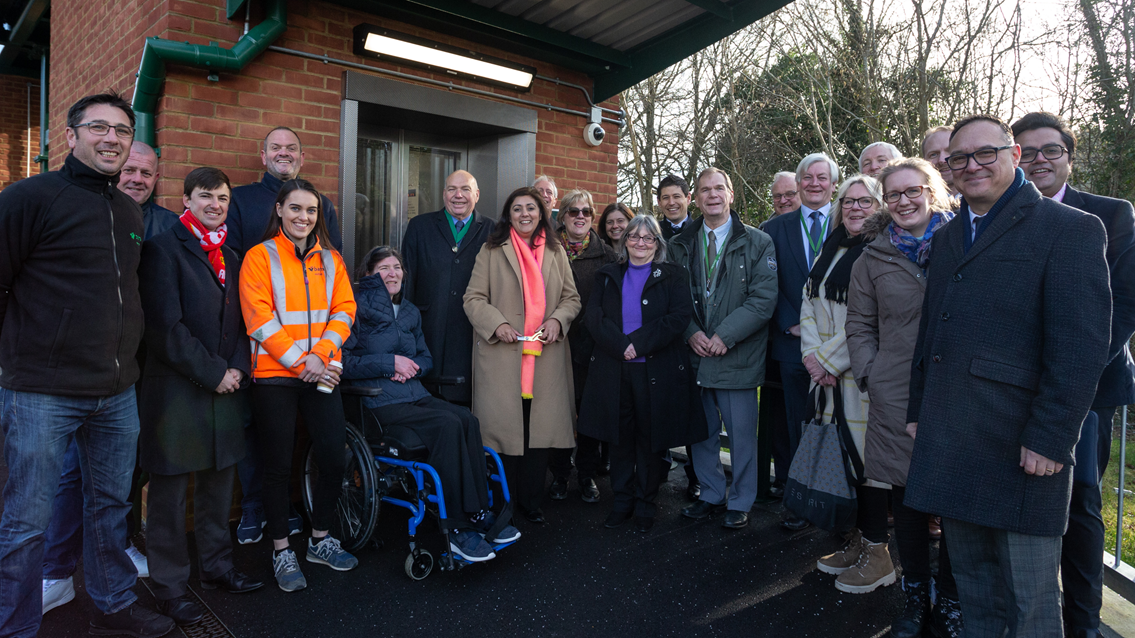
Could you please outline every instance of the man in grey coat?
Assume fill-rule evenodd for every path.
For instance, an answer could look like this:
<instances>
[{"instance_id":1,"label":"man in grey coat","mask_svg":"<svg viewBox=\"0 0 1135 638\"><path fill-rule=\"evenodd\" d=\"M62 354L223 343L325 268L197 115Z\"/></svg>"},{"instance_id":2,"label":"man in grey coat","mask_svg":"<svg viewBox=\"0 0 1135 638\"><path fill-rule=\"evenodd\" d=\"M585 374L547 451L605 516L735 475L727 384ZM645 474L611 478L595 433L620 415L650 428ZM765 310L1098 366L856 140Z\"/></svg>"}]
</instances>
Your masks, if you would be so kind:
<instances>
[{"instance_id":1,"label":"man in grey coat","mask_svg":"<svg viewBox=\"0 0 1135 638\"><path fill-rule=\"evenodd\" d=\"M991 116L974 116L961 120L952 131L947 162L963 200L959 215L933 238L933 256L912 370L907 430L916 438L905 497L907 507L942 514L968 636L1063 636L1057 576L1072 484L1073 451L1108 354L1111 308L1104 227L1098 218L1043 197L1017 166L1021 153L1008 126Z\"/></svg>"},{"instance_id":2,"label":"man in grey coat","mask_svg":"<svg viewBox=\"0 0 1135 638\"><path fill-rule=\"evenodd\" d=\"M729 509L723 524L727 528L745 528L755 498L757 481L756 444L758 406L757 389L764 381L765 359L768 340L768 325L777 301L776 257L772 241L763 231L744 225L731 207L734 193L729 175L718 168L708 168L699 175L695 191L696 202L703 215L670 241L671 261L688 269L695 313L685 336L691 349L709 429L709 439L692 446L694 469L702 485L699 502L683 510L683 516L701 520L723 509ZM723 424L729 437L733 475L732 489L727 493L718 437Z\"/></svg>"}]
</instances>

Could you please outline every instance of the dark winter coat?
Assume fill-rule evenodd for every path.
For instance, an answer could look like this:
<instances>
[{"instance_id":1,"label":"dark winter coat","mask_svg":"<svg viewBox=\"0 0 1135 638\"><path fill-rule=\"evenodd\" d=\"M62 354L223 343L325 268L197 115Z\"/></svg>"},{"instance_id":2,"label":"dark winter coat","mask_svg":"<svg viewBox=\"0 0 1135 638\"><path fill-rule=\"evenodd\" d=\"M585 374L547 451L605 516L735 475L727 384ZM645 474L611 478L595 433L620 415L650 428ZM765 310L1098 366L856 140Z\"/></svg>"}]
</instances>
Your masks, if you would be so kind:
<instances>
[{"instance_id":1,"label":"dark winter coat","mask_svg":"<svg viewBox=\"0 0 1135 638\"><path fill-rule=\"evenodd\" d=\"M68 154L62 169L20 180L0 193L0 386L15 391L74 396L112 396L127 390L140 376L135 356L143 333L143 315L138 293L138 272L144 228L142 211L134 200L117 188L118 175L105 176Z\"/></svg>"},{"instance_id":2,"label":"dark winter coat","mask_svg":"<svg viewBox=\"0 0 1135 638\"><path fill-rule=\"evenodd\" d=\"M446 400L468 404L472 401L472 359L473 329L464 311L463 301L478 253L494 227L493 221L474 211L468 219L472 226L468 228L458 248L455 244L446 214L444 210L416 216L409 221L402 243L402 252L406 270L403 295L421 311L422 327L428 349L433 356L436 374L443 376L464 376L465 384L440 386L439 392Z\"/></svg>"},{"instance_id":3,"label":"dark winter coat","mask_svg":"<svg viewBox=\"0 0 1135 638\"><path fill-rule=\"evenodd\" d=\"M1107 357L1111 324L1111 300L1105 256L1106 236L1100 219L1043 197L1031 183L1026 183L988 223L967 254L963 246L970 227L967 210L934 234L928 282L913 363L907 420L919 424L904 497L906 506L983 526L1040 536L1062 536L1067 525L1074 449ZM1060 472L1046 476L1027 475L1019 465L1023 447L1066 466Z\"/></svg>"},{"instance_id":4,"label":"dark winter coat","mask_svg":"<svg viewBox=\"0 0 1135 638\"><path fill-rule=\"evenodd\" d=\"M371 409L387 405L414 402L430 395L418 378L429 374L433 363L423 335L421 314L413 304L403 301L395 318L392 300L380 275L371 275L359 281L355 287L356 315L351 334L343 349L343 378L352 380L352 384L382 388L382 393L375 397L364 397L364 405ZM394 381L396 355L407 357L419 366L418 374L404 383Z\"/></svg>"},{"instance_id":5,"label":"dark winter coat","mask_svg":"<svg viewBox=\"0 0 1135 638\"><path fill-rule=\"evenodd\" d=\"M223 469L236 463L245 456L244 426L250 410L247 388L250 383L251 367L250 342L244 329L239 296L239 259L229 247L223 247L227 283L222 287L199 241L181 222L144 244L140 272L141 299L145 313L146 360L139 402L141 426L139 438L141 469L157 474L174 475L208 469ZM230 367L243 371L242 389L222 395L214 392Z\"/></svg>"},{"instance_id":6,"label":"dark winter coat","mask_svg":"<svg viewBox=\"0 0 1135 638\"><path fill-rule=\"evenodd\" d=\"M687 272L676 264L656 263L644 286L642 294L642 326L627 336L622 329L622 286L627 264L612 264L600 269L583 319L596 342L592 356L578 424L578 432L600 440L618 444L620 402L620 384L623 365L645 365L651 385L651 449L658 451L699 442L707 438L707 427L699 393L684 336L693 313ZM623 352L633 343L637 354L646 358L645 363L624 364Z\"/></svg>"},{"instance_id":7,"label":"dark winter coat","mask_svg":"<svg viewBox=\"0 0 1135 638\"><path fill-rule=\"evenodd\" d=\"M590 242L586 250L571 262L571 269L582 307L586 308L596 276L601 268L616 261L616 255L613 249L599 237L595 230L590 230ZM578 319L571 324L568 333L573 367L587 366L594 346L594 341L584 322ZM577 388L577 392L582 392L583 388Z\"/></svg>"},{"instance_id":8,"label":"dark winter coat","mask_svg":"<svg viewBox=\"0 0 1135 638\"><path fill-rule=\"evenodd\" d=\"M142 207L144 222L144 240L147 241L169 229L179 222L179 214L156 204L153 200L149 200Z\"/></svg>"},{"instance_id":9,"label":"dark winter coat","mask_svg":"<svg viewBox=\"0 0 1135 638\"><path fill-rule=\"evenodd\" d=\"M233 188L227 223L228 235L226 242L242 259L246 252L263 241L270 216L275 214L274 209L276 199L283 185L282 181L268 173L263 173L262 181ZM342 237L337 213L333 203L325 196L321 194L321 209L325 217L327 229L335 249L342 252Z\"/></svg>"}]
</instances>

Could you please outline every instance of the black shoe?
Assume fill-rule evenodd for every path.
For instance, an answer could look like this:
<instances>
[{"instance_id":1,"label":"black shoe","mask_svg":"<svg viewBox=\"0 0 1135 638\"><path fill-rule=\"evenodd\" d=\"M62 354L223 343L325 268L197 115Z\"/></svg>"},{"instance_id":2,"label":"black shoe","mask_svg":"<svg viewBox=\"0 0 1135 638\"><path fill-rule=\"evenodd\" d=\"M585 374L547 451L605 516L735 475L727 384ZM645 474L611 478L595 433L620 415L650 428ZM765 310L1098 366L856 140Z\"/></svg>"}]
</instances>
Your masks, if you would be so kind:
<instances>
[{"instance_id":1,"label":"black shoe","mask_svg":"<svg viewBox=\"0 0 1135 638\"><path fill-rule=\"evenodd\" d=\"M247 593L259 589L263 587L263 582L257 581L233 568L220 577L212 579L201 579L201 585L203 589L211 590L221 588L230 593Z\"/></svg>"},{"instance_id":2,"label":"black shoe","mask_svg":"<svg viewBox=\"0 0 1135 638\"><path fill-rule=\"evenodd\" d=\"M958 638L963 634L964 624L960 602L957 600L948 598L939 593L936 603L930 613L929 624L931 634L937 638Z\"/></svg>"},{"instance_id":3,"label":"black shoe","mask_svg":"<svg viewBox=\"0 0 1135 638\"><path fill-rule=\"evenodd\" d=\"M146 608L136 602L130 606L113 614L98 614L90 623L89 632L93 635L128 635L140 638L158 638L171 632L176 626L175 622L170 618L159 614Z\"/></svg>"},{"instance_id":4,"label":"black shoe","mask_svg":"<svg viewBox=\"0 0 1135 638\"><path fill-rule=\"evenodd\" d=\"M538 508L531 510L524 509L522 513L526 519L531 523L541 525L545 524L546 522L544 515L541 509Z\"/></svg>"},{"instance_id":5,"label":"black shoe","mask_svg":"<svg viewBox=\"0 0 1135 638\"><path fill-rule=\"evenodd\" d=\"M654 527L654 517L639 516L635 516L635 531L641 533L647 533Z\"/></svg>"},{"instance_id":6,"label":"black shoe","mask_svg":"<svg viewBox=\"0 0 1135 638\"><path fill-rule=\"evenodd\" d=\"M604 527L610 529L616 528L631 520L632 516L632 512L628 511L621 511L613 510L608 515L604 523Z\"/></svg>"},{"instance_id":7,"label":"black shoe","mask_svg":"<svg viewBox=\"0 0 1135 638\"><path fill-rule=\"evenodd\" d=\"M793 515L789 515L789 517L782 521L781 524L782 528L792 531L799 531L805 529L811 525L807 520L797 517Z\"/></svg>"},{"instance_id":8,"label":"black shoe","mask_svg":"<svg viewBox=\"0 0 1135 638\"><path fill-rule=\"evenodd\" d=\"M767 496L772 499L782 500L784 495L784 488L774 485L768 489Z\"/></svg>"},{"instance_id":9,"label":"black shoe","mask_svg":"<svg viewBox=\"0 0 1135 638\"><path fill-rule=\"evenodd\" d=\"M723 527L731 529L738 529L746 527L749 521L749 515L747 512L731 510L728 511L722 524Z\"/></svg>"},{"instance_id":10,"label":"black shoe","mask_svg":"<svg viewBox=\"0 0 1135 638\"><path fill-rule=\"evenodd\" d=\"M700 500L698 502L682 510L682 516L696 520L702 520L707 518L713 514L720 513L726 509L726 504L713 504Z\"/></svg>"},{"instance_id":11,"label":"black shoe","mask_svg":"<svg viewBox=\"0 0 1135 638\"><path fill-rule=\"evenodd\" d=\"M581 495L581 499L587 503L595 503L600 501L600 493L594 479L585 479L580 481Z\"/></svg>"},{"instance_id":12,"label":"black shoe","mask_svg":"<svg viewBox=\"0 0 1135 638\"><path fill-rule=\"evenodd\" d=\"M697 501L700 499L701 491L700 483L695 480L689 483L686 493L687 499L691 501Z\"/></svg>"},{"instance_id":13,"label":"black shoe","mask_svg":"<svg viewBox=\"0 0 1135 638\"><path fill-rule=\"evenodd\" d=\"M606 476L610 474L610 462L608 461L606 462L601 462L598 467L596 471L597 475L602 476Z\"/></svg>"},{"instance_id":14,"label":"black shoe","mask_svg":"<svg viewBox=\"0 0 1135 638\"><path fill-rule=\"evenodd\" d=\"M550 498L554 500L565 500L568 495L568 483L567 479L555 478L550 488L549 493Z\"/></svg>"},{"instance_id":15,"label":"black shoe","mask_svg":"<svg viewBox=\"0 0 1135 638\"><path fill-rule=\"evenodd\" d=\"M158 600L157 605L158 612L170 618L179 626L186 626L198 622L204 618L205 611L192 596L187 594L179 597L167 600Z\"/></svg>"},{"instance_id":16,"label":"black shoe","mask_svg":"<svg viewBox=\"0 0 1135 638\"><path fill-rule=\"evenodd\" d=\"M889 638L919 638L922 634L930 613L930 599L928 583L909 583L904 580L902 585L906 595L906 601L904 610L892 623Z\"/></svg>"}]
</instances>

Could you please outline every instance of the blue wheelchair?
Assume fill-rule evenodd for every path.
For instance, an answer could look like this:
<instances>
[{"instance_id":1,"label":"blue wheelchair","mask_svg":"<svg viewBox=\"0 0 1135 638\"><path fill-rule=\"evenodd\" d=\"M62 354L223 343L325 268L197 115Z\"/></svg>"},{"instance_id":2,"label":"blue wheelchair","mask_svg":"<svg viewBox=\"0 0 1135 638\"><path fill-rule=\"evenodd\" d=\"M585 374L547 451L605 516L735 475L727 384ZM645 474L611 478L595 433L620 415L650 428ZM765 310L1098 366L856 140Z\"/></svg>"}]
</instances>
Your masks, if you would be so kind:
<instances>
[{"instance_id":1,"label":"blue wheelchair","mask_svg":"<svg viewBox=\"0 0 1135 638\"><path fill-rule=\"evenodd\" d=\"M345 467L341 491L330 532L348 552L356 552L370 541L378 519L381 504L385 503L409 510L408 532L410 552L404 563L405 573L414 580L422 580L432 572L435 562L433 554L416 540L417 530L428 514L437 519L447 519L447 508L442 495L441 480L435 469L424 461L429 451L412 429L398 427L384 428L363 404L363 398L380 395L381 388L344 385L339 386L343 397L346 420ZM489 501L489 507L494 510L492 482L498 484L503 501L496 523L486 538L493 538L510 521L512 507L502 462L496 451L485 447ZM305 458L302 490L303 502L309 521L312 513L312 497L319 471L310 447ZM444 572L458 570L472 563L450 551L450 531L443 526L444 548L439 554L441 568ZM432 380L436 383L464 383L463 377ZM514 541L490 544L497 553ZM368 441L364 433L370 431L377 434Z\"/></svg>"}]
</instances>

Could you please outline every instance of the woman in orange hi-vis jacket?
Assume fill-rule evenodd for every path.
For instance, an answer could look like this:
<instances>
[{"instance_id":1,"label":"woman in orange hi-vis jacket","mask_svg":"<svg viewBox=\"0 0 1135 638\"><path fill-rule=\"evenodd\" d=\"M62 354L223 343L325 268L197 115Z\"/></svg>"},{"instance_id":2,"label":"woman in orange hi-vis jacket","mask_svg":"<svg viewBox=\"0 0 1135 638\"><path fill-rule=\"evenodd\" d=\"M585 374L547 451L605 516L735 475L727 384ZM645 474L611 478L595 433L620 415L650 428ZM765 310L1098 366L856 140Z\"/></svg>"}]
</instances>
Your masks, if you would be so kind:
<instances>
[{"instance_id":1,"label":"woman in orange hi-vis jacket","mask_svg":"<svg viewBox=\"0 0 1135 638\"><path fill-rule=\"evenodd\" d=\"M242 312L252 341L253 413L263 471L263 493L267 533L273 543L273 568L279 587L288 592L305 588L306 582L288 540L290 479L297 415L301 414L313 444L320 475L313 495L312 532L305 559L343 572L357 566L357 559L340 548L339 542L328 534L344 469L345 421L338 387L342 346L350 334L356 308L348 271L340 254L332 248L317 190L304 179L286 181L279 193L263 242L247 251L241 270L240 285Z\"/></svg>"}]
</instances>

